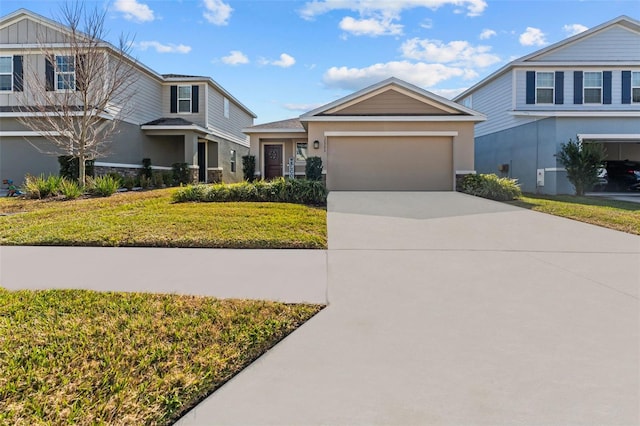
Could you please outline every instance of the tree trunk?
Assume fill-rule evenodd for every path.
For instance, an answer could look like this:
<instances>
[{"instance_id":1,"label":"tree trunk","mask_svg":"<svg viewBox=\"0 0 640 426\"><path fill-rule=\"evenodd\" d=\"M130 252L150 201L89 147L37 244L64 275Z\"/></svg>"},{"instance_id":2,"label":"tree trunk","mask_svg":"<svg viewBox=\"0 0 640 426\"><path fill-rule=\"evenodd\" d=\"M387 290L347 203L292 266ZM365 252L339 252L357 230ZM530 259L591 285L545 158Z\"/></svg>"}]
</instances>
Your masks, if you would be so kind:
<instances>
[{"instance_id":1,"label":"tree trunk","mask_svg":"<svg viewBox=\"0 0 640 426\"><path fill-rule=\"evenodd\" d=\"M82 188L83 187L84 187L86 183L86 164L85 166L86 159L84 155L80 154L78 159L79 161L79 169L78 167L79 172L78 181Z\"/></svg>"}]
</instances>

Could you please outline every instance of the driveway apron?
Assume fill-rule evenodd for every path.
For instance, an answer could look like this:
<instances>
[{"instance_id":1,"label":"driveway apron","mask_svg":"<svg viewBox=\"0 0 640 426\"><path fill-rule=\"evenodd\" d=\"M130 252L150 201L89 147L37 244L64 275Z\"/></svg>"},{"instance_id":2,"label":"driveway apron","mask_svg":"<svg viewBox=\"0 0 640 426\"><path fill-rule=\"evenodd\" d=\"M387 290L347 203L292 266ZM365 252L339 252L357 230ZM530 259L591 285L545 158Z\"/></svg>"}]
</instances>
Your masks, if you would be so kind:
<instances>
[{"instance_id":1,"label":"driveway apron","mask_svg":"<svg viewBox=\"0 0 640 426\"><path fill-rule=\"evenodd\" d=\"M187 414L178 424L297 425L371 425L375 424L492 425L635 425L639 423L640 379L639 329L640 237L456 193L426 193L334 192L329 195L328 307Z\"/></svg>"}]
</instances>

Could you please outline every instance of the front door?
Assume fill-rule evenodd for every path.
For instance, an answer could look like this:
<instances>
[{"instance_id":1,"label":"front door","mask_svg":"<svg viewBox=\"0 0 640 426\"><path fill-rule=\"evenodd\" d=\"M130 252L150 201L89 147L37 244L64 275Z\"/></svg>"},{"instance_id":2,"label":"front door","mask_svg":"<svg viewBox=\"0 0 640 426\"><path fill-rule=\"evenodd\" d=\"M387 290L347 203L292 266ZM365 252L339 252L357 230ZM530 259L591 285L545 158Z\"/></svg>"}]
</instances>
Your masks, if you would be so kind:
<instances>
[{"instance_id":1,"label":"front door","mask_svg":"<svg viewBox=\"0 0 640 426\"><path fill-rule=\"evenodd\" d=\"M283 164L282 145L264 145L264 157L265 179L272 179L283 175Z\"/></svg>"},{"instance_id":2,"label":"front door","mask_svg":"<svg viewBox=\"0 0 640 426\"><path fill-rule=\"evenodd\" d=\"M206 143L198 143L198 155L199 177L199 182L205 182L207 173L206 160Z\"/></svg>"}]
</instances>

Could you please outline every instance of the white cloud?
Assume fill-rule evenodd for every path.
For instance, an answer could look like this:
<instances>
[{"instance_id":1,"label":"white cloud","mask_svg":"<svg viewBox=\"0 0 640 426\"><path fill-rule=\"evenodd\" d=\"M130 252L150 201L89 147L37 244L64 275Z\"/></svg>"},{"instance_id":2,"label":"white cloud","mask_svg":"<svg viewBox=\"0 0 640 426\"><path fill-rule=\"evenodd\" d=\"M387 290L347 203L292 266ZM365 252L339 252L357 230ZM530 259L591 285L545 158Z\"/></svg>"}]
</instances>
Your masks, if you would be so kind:
<instances>
[{"instance_id":1,"label":"white cloud","mask_svg":"<svg viewBox=\"0 0 640 426\"><path fill-rule=\"evenodd\" d=\"M306 112L311 111L325 104L321 103L316 103L302 104L288 103L283 105L284 108L291 111L300 112Z\"/></svg>"},{"instance_id":2,"label":"white cloud","mask_svg":"<svg viewBox=\"0 0 640 426\"><path fill-rule=\"evenodd\" d=\"M439 40L420 39L415 38L406 41L401 45L401 50L405 58L434 63L445 63L457 66L470 67L478 67L482 68L487 67L500 61L498 56L490 53L491 46L472 46L466 41L452 41L445 44Z\"/></svg>"},{"instance_id":3,"label":"white cloud","mask_svg":"<svg viewBox=\"0 0 640 426\"><path fill-rule=\"evenodd\" d=\"M259 62L263 65L271 65L286 68L293 66L296 62L295 58L285 53L282 53L279 60L269 60L262 58Z\"/></svg>"},{"instance_id":4,"label":"white cloud","mask_svg":"<svg viewBox=\"0 0 640 426\"><path fill-rule=\"evenodd\" d=\"M585 26L580 24L568 24L563 26L563 30L569 35L572 36L588 30L588 27Z\"/></svg>"},{"instance_id":5,"label":"white cloud","mask_svg":"<svg viewBox=\"0 0 640 426\"><path fill-rule=\"evenodd\" d=\"M402 11L414 8L421 7L435 10L445 5L449 5L466 8L467 15L472 16L476 16L481 15L487 6L486 0L314 0L306 3L300 11L300 15L305 19L312 19L316 16L336 10L347 10L356 11L365 16L370 16L374 14L380 14L397 19Z\"/></svg>"},{"instance_id":6,"label":"white cloud","mask_svg":"<svg viewBox=\"0 0 640 426\"><path fill-rule=\"evenodd\" d=\"M120 12L124 14L125 19L134 21L141 22L153 21L155 18L153 10L151 10L147 4L140 3L136 0L116 0L114 4L115 9Z\"/></svg>"},{"instance_id":7,"label":"white cloud","mask_svg":"<svg viewBox=\"0 0 640 426\"><path fill-rule=\"evenodd\" d=\"M447 66L442 64L413 63L408 61L393 61L391 62L374 64L368 67L362 68L332 67L324 74L323 79L324 84L329 87L353 91L376 83L382 80L393 76L412 83L422 87L430 87L450 78L459 77L466 79L472 79L477 77L477 73L473 70Z\"/></svg>"},{"instance_id":8,"label":"white cloud","mask_svg":"<svg viewBox=\"0 0 640 426\"><path fill-rule=\"evenodd\" d=\"M464 92L468 88L456 88L454 89L431 89L431 93L432 92L447 99L452 99L459 94Z\"/></svg>"},{"instance_id":9,"label":"white cloud","mask_svg":"<svg viewBox=\"0 0 640 426\"><path fill-rule=\"evenodd\" d=\"M233 10L230 5L225 3L221 0L204 0L204 5L206 10L203 14L204 18L209 22L216 25L227 25L230 18Z\"/></svg>"},{"instance_id":10,"label":"white cloud","mask_svg":"<svg viewBox=\"0 0 640 426\"><path fill-rule=\"evenodd\" d=\"M548 44L545 38L546 35L539 29L531 27L527 27L526 31L520 35L519 40L520 44L524 46L543 46Z\"/></svg>"},{"instance_id":11,"label":"white cloud","mask_svg":"<svg viewBox=\"0 0 640 426\"><path fill-rule=\"evenodd\" d=\"M372 36L391 35L398 35L402 34L403 26L399 24L394 24L391 19L379 19L375 18L363 19L356 19L352 17L344 17L338 26L343 30L357 36L364 35Z\"/></svg>"},{"instance_id":12,"label":"white cloud","mask_svg":"<svg viewBox=\"0 0 640 426\"><path fill-rule=\"evenodd\" d=\"M186 45L180 44L176 45L171 43L167 44L163 44L157 41L142 41L136 44L142 50L146 50L150 48L154 49L159 53L178 53L185 54L191 52L191 47Z\"/></svg>"},{"instance_id":13,"label":"white cloud","mask_svg":"<svg viewBox=\"0 0 640 426\"><path fill-rule=\"evenodd\" d=\"M221 58L222 62L229 65L233 65L246 64L250 62L248 58L245 54L240 51L233 50L235 51L231 51L229 55Z\"/></svg>"},{"instance_id":14,"label":"white cloud","mask_svg":"<svg viewBox=\"0 0 640 426\"><path fill-rule=\"evenodd\" d=\"M489 29L484 29L481 33L479 37L481 40L485 40L497 35L496 31Z\"/></svg>"},{"instance_id":15,"label":"white cloud","mask_svg":"<svg viewBox=\"0 0 640 426\"><path fill-rule=\"evenodd\" d=\"M427 18L423 20L423 22L419 26L425 29L429 29L433 28L433 22L431 19Z\"/></svg>"}]
</instances>

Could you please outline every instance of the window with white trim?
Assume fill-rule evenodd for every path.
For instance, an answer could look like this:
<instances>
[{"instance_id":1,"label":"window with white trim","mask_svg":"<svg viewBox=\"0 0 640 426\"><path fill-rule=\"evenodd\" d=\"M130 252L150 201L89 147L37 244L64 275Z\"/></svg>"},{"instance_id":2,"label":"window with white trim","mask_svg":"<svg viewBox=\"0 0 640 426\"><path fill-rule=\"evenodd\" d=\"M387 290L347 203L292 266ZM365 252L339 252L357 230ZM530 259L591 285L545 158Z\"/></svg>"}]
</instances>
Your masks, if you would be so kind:
<instances>
[{"instance_id":1,"label":"window with white trim","mask_svg":"<svg viewBox=\"0 0 640 426\"><path fill-rule=\"evenodd\" d=\"M223 113L225 118L229 118L230 114L230 106L229 99L225 97L223 100Z\"/></svg>"},{"instance_id":2,"label":"window with white trim","mask_svg":"<svg viewBox=\"0 0 640 426\"><path fill-rule=\"evenodd\" d=\"M308 143L306 142L296 142L296 162L306 162L307 156Z\"/></svg>"},{"instance_id":3,"label":"window with white trim","mask_svg":"<svg viewBox=\"0 0 640 426\"><path fill-rule=\"evenodd\" d=\"M602 72L584 72L583 82L584 98L584 104L602 104L602 89L603 83Z\"/></svg>"},{"instance_id":4,"label":"window with white trim","mask_svg":"<svg viewBox=\"0 0 640 426\"><path fill-rule=\"evenodd\" d=\"M177 98L178 104L178 113L191 113L192 109L191 110L192 104L192 86L188 85L189 86L178 86L178 94Z\"/></svg>"},{"instance_id":5,"label":"window with white trim","mask_svg":"<svg viewBox=\"0 0 640 426\"><path fill-rule=\"evenodd\" d=\"M554 101L554 72L536 72L536 104L552 104Z\"/></svg>"},{"instance_id":6,"label":"window with white trim","mask_svg":"<svg viewBox=\"0 0 640 426\"><path fill-rule=\"evenodd\" d=\"M236 150L232 150L234 149L230 150L230 171L235 173L236 171Z\"/></svg>"},{"instance_id":7,"label":"window with white trim","mask_svg":"<svg viewBox=\"0 0 640 426\"><path fill-rule=\"evenodd\" d=\"M56 74L56 90L76 90L75 60L74 56L55 56L56 64L55 70Z\"/></svg>"},{"instance_id":8,"label":"window with white trim","mask_svg":"<svg viewBox=\"0 0 640 426\"><path fill-rule=\"evenodd\" d=\"M631 80L632 102L635 103L640 103L640 72L632 72Z\"/></svg>"},{"instance_id":9,"label":"window with white trim","mask_svg":"<svg viewBox=\"0 0 640 426\"><path fill-rule=\"evenodd\" d=\"M0 59L0 91L12 91L13 71L13 56L2 56Z\"/></svg>"}]
</instances>

